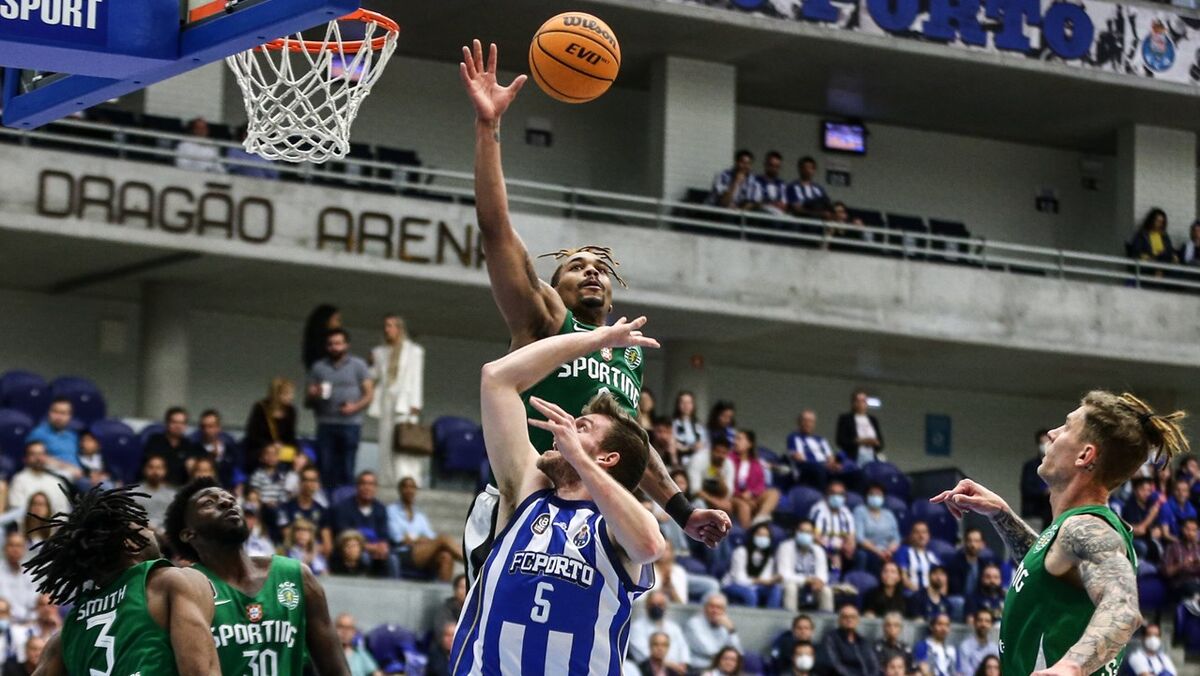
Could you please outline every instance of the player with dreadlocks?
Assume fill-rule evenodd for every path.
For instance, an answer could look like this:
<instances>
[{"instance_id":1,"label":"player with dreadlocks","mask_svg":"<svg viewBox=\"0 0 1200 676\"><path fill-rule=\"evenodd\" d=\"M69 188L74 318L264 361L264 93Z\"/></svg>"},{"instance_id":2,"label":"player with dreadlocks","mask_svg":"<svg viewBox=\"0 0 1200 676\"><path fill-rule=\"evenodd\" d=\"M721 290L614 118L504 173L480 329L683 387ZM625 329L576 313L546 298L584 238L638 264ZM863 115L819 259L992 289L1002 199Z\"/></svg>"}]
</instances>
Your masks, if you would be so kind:
<instances>
[{"instance_id":1,"label":"player with dreadlocks","mask_svg":"<svg viewBox=\"0 0 1200 676\"><path fill-rule=\"evenodd\" d=\"M476 114L475 189L477 217L494 297L510 331L510 352L549 336L593 330L606 324L613 307L610 276L626 286L616 271L617 264L609 248L592 245L550 253L559 263L548 285L539 279L527 249L511 224L500 150L500 120L527 79L523 74L505 88L497 83L497 48L491 44L486 68L481 43L476 39L471 48L464 47L460 75ZM601 350L564 365L523 394L529 416L537 421L545 418L528 404L531 395L551 402L575 416L597 395L606 392L635 417L642 387L643 353L637 346L621 350ZM725 512L693 509L669 474L658 453L652 453L640 488L666 511L693 538L713 547L727 534L731 523ZM498 498L491 486L473 502L464 536L464 552L468 554L468 573L473 576L492 543ZM530 438L539 454L549 449L553 441L549 432L530 426Z\"/></svg>"},{"instance_id":2,"label":"player with dreadlocks","mask_svg":"<svg viewBox=\"0 0 1200 676\"><path fill-rule=\"evenodd\" d=\"M178 568L162 558L153 531L149 529L146 511L134 499L145 495L130 487L107 489L98 486L83 494L67 494L73 508L69 514L58 513L31 531L51 531L24 567L44 594L58 605L75 604L65 621L61 632L47 645L35 674L42 676L89 673L197 676L219 676L221 672L209 627L214 613L213 589L200 572Z\"/></svg>"},{"instance_id":3,"label":"player with dreadlocks","mask_svg":"<svg viewBox=\"0 0 1200 676\"><path fill-rule=\"evenodd\" d=\"M334 631L324 591L309 568L301 562L282 556L250 557L243 548L251 532L236 498L211 478L201 478L180 489L168 507L165 520L167 538L180 556L195 563L193 568L207 577L215 590L216 612L212 622L210 643L215 638L222 674L238 676L302 676L309 657L319 676L351 676L341 646Z\"/></svg>"}]
</instances>

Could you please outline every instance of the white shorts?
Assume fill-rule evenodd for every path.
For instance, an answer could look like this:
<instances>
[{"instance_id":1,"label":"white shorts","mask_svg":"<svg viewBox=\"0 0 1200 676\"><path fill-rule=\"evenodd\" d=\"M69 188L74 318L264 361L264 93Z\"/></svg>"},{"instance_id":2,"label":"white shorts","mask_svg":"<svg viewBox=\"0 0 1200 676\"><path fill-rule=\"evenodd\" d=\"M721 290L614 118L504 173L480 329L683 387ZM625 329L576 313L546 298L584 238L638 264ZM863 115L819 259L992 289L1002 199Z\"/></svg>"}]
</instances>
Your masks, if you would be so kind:
<instances>
[{"instance_id":1,"label":"white shorts","mask_svg":"<svg viewBox=\"0 0 1200 676\"><path fill-rule=\"evenodd\" d=\"M500 495L498 489L489 483L474 499L468 513L463 536L463 547L468 584L473 583L486 560L494 542Z\"/></svg>"}]
</instances>

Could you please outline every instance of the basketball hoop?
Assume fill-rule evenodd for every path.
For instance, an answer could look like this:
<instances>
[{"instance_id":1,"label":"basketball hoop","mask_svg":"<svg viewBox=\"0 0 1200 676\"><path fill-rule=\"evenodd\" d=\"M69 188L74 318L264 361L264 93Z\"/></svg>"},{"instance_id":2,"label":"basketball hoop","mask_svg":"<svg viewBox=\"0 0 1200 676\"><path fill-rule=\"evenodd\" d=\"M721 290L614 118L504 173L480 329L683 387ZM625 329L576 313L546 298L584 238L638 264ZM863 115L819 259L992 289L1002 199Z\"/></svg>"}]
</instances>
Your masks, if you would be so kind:
<instances>
[{"instance_id":1,"label":"basketball hoop","mask_svg":"<svg viewBox=\"0 0 1200 676\"><path fill-rule=\"evenodd\" d=\"M298 33L226 58L244 95L248 122L244 146L247 151L271 160L320 163L345 157L350 148L350 131L361 104L378 80L395 49L400 29L396 22L378 13L362 9L328 23L323 40L306 40ZM341 21L356 21L365 24L365 33L361 40L343 40Z\"/></svg>"}]
</instances>

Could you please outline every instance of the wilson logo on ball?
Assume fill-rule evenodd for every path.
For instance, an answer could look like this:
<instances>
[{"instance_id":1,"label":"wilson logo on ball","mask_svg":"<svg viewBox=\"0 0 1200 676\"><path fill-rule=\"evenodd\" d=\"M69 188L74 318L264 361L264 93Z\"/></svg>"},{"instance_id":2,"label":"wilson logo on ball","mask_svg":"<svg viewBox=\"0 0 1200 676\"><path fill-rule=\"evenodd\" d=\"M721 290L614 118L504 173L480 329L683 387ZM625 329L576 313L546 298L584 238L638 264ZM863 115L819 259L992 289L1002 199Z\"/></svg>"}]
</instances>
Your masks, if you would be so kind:
<instances>
[{"instance_id":1,"label":"wilson logo on ball","mask_svg":"<svg viewBox=\"0 0 1200 676\"><path fill-rule=\"evenodd\" d=\"M576 12L561 14L544 23L538 30L530 47L529 60L532 78L545 93L558 100L569 103L581 103L593 100L608 90L618 75L621 61L620 46L613 31L599 19Z\"/></svg>"}]
</instances>

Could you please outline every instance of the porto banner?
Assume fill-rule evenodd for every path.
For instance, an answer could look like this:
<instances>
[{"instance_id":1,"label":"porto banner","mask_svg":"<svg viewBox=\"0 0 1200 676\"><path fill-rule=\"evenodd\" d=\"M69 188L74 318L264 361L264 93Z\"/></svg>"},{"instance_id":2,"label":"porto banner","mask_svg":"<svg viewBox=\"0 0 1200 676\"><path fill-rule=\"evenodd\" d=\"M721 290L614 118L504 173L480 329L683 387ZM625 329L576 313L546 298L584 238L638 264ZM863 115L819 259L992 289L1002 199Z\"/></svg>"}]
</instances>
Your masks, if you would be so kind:
<instances>
[{"instance_id":1,"label":"porto banner","mask_svg":"<svg viewBox=\"0 0 1200 676\"><path fill-rule=\"evenodd\" d=\"M1171 6L1155 7L1089 0L1071 2L1048 0L665 0L677 4L707 6L829 28L947 45L955 48L1010 55L1090 69L1178 83L1200 84L1200 18L1177 13Z\"/></svg>"}]
</instances>

